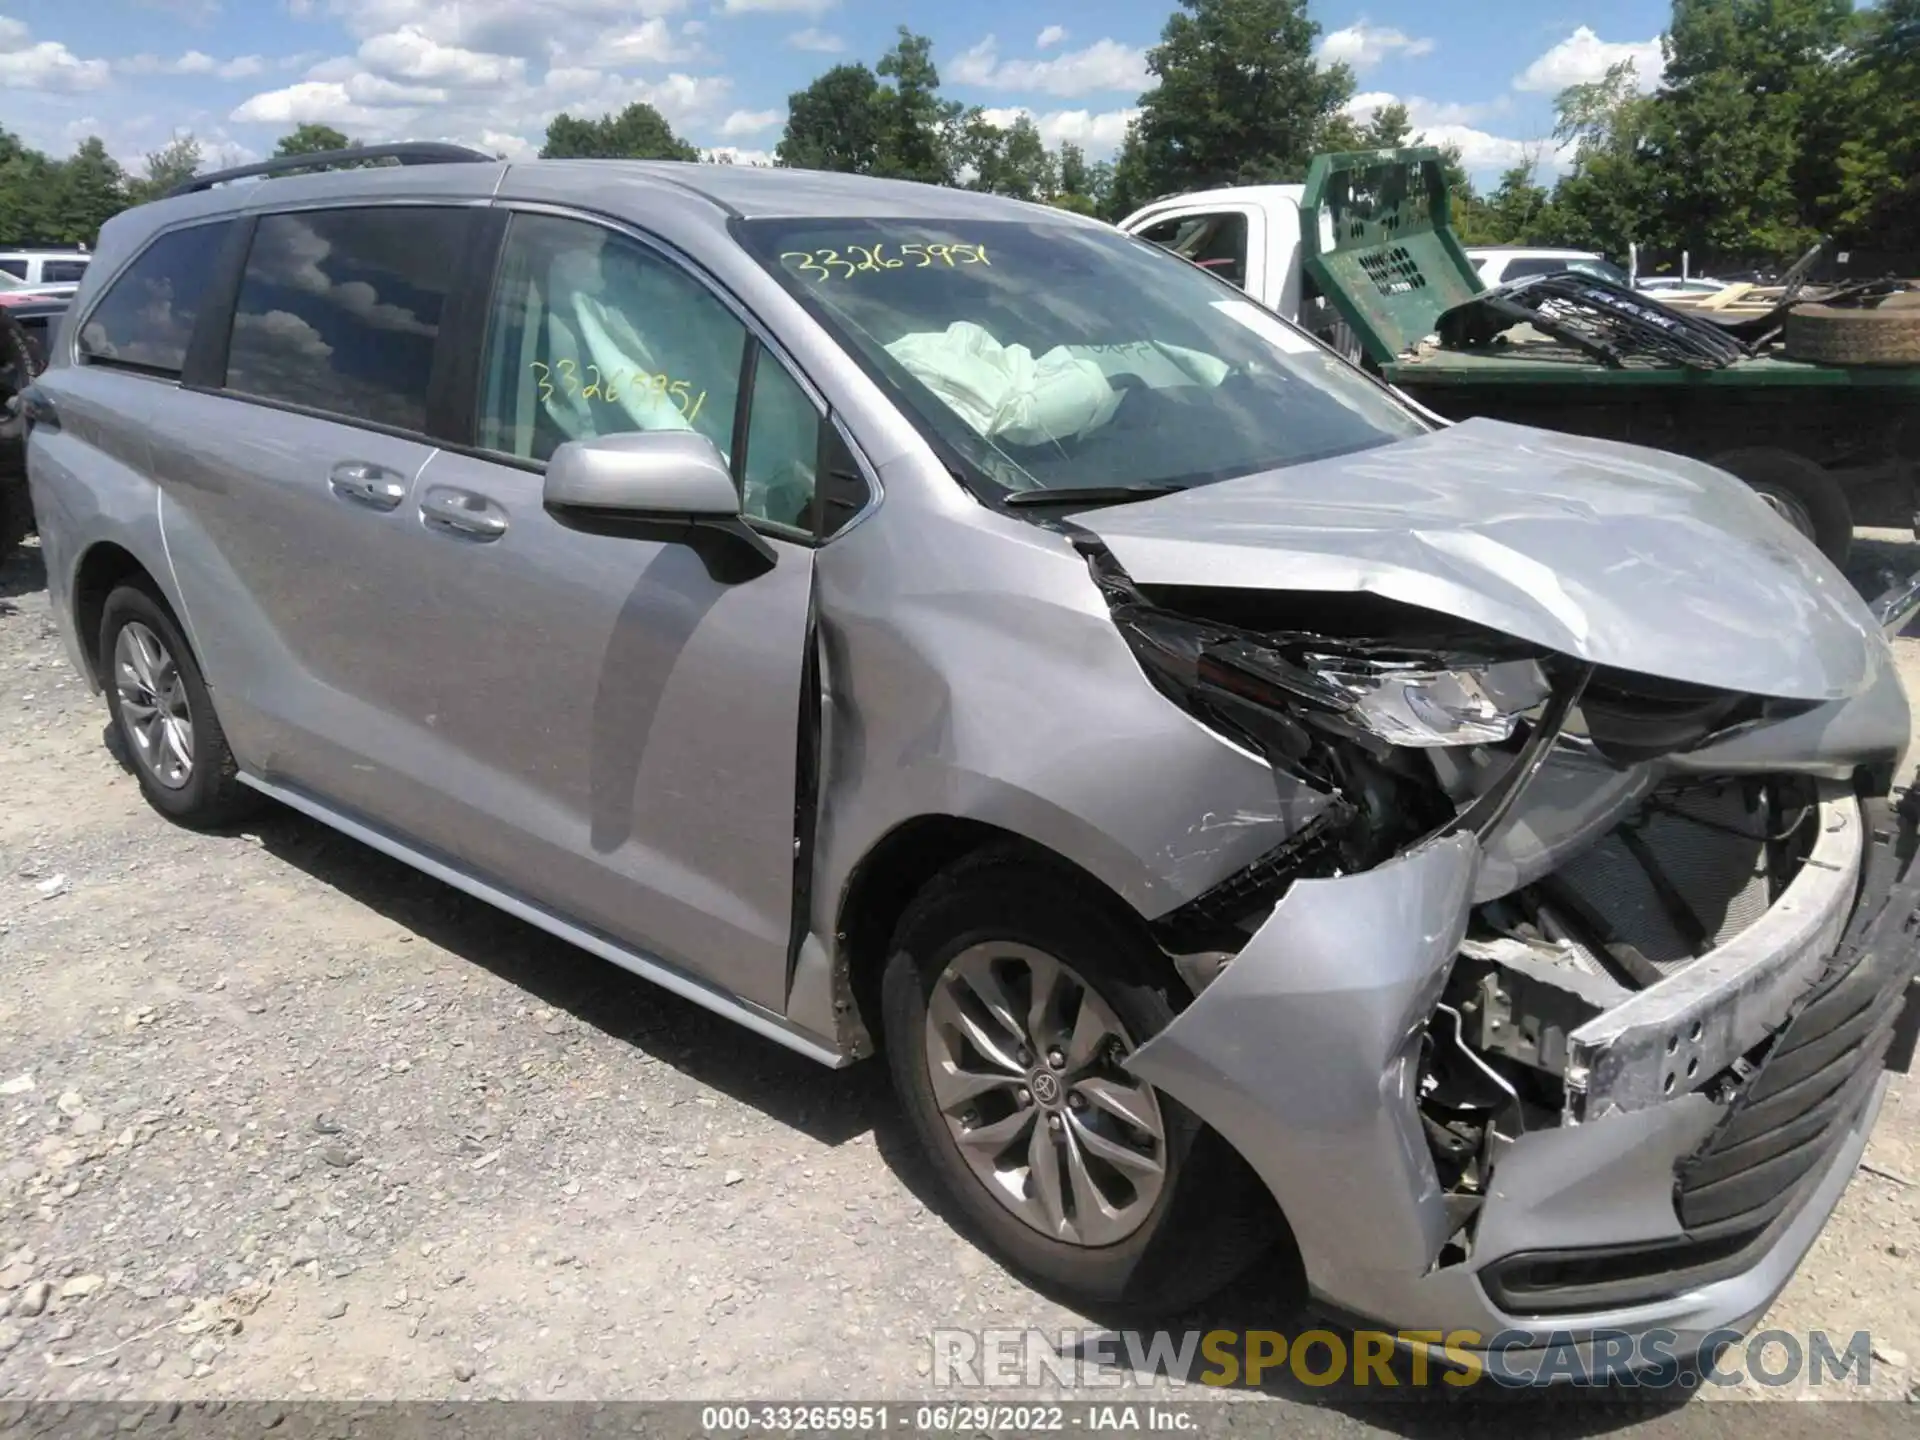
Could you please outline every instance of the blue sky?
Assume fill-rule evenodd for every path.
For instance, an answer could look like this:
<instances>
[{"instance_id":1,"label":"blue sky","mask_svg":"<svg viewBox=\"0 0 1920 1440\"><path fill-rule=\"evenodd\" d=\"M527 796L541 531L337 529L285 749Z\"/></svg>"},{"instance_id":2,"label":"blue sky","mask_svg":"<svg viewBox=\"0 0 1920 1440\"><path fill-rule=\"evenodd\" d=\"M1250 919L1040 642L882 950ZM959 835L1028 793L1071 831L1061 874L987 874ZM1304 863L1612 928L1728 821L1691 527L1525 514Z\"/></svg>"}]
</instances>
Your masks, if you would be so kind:
<instances>
[{"instance_id":1,"label":"blue sky","mask_svg":"<svg viewBox=\"0 0 1920 1440\"><path fill-rule=\"evenodd\" d=\"M1171 9L1170 0L975 0L967 5L886 5L877 0L81 0L0 0L0 123L35 145L62 154L91 132L128 164L187 129L217 158L238 162L269 151L275 138L303 120L329 123L357 138L458 139L518 155L537 148L548 117L560 110L597 115L639 98L655 104L693 142L758 158L776 143L788 93L840 59L878 60L901 21L932 37L947 95L1000 112L1030 111L1050 140L1075 139L1096 155L1112 151L1146 81L1142 62ZM1457 143L1481 179L1532 153L1551 170L1551 99L1561 85L1596 77L1611 60L1633 56L1647 82L1657 77L1665 0L1570 0L1570 7L1492 1L1314 0L1327 51L1357 69L1360 108L1401 98L1430 138Z\"/></svg>"}]
</instances>

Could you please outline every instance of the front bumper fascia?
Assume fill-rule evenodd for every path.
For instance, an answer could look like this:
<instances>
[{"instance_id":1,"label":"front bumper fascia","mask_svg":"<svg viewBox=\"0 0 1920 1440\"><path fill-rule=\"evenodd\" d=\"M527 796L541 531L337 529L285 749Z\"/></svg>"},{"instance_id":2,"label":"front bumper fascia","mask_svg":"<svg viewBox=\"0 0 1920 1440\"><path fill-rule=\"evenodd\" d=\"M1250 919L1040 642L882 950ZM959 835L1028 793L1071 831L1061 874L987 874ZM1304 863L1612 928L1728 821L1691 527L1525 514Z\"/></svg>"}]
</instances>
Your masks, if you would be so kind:
<instances>
[{"instance_id":1,"label":"front bumper fascia","mask_svg":"<svg viewBox=\"0 0 1920 1440\"><path fill-rule=\"evenodd\" d=\"M1551 1314L1515 1315L1494 1302L1481 1271L1520 1254L1618 1247L1683 1251L1690 1238L1676 1209L1676 1167L1708 1143L1730 1108L1700 1089L1712 1077L1704 1071L1658 1101L1524 1134L1503 1147L1472 1228L1468 1256L1441 1261L1460 1214L1442 1192L1418 1115L1415 1088L1420 1041L1467 924L1479 847L1470 836L1452 836L1350 877L1296 882L1242 951L1174 1022L1130 1058L1130 1068L1189 1107L1231 1141L1273 1192L1291 1227L1313 1295L1329 1309L1397 1331L1474 1332L1520 1363L1531 1354L1591 1345L1601 1332L1673 1332L1681 1355L1715 1335L1750 1326L1787 1281L1844 1190L1864 1149L1885 1087L1881 1076L1825 1131L1824 1152L1754 1244L1714 1274L1676 1274L1677 1288L1647 1300ZM1771 964L1768 1004L1750 1005L1727 1044L1764 1042L1751 1025L1784 1026L1778 995L1812 986L1836 944L1892 952L1899 977L1911 976L1920 884L1911 814L1871 822L1849 797L1832 797L1827 814L1851 815L1856 841L1903 850L1896 865L1856 860L1841 904L1815 906L1816 945L1797 926L1793 960ZM1723 977L1722 1008L1735 1011L1749 989L1737 972ZM1710 996L1698 993L1704 1016L1716 1013Z\"/></svg>"}]
</instances>

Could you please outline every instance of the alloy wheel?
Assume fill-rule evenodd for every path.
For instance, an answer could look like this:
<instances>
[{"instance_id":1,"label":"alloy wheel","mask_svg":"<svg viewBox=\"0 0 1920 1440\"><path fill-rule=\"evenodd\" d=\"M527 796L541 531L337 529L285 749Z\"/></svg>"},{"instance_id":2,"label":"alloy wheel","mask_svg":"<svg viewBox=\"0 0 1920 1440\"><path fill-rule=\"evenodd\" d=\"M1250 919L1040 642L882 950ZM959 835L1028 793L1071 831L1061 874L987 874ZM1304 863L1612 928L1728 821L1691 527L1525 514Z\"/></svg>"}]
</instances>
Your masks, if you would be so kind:
<instances>
[{"instance_id":1,"label":"alloy wheel","mask_svg":"<svg viewBox=\"0 0 1920 1440\"><path fill-rule=\"evenodd\" d=\"M191 781L193 770L193 721L183 676L163 641L151 628L136 619L123 624L115 641L114 672L122 726L139 764L156 782L170 790L182 789Z\"/></svg>"},{"instance_id":2,"label":"alloy wheel","mask_svg":"<svg viewBox=\"0 0 1920 1440\"><path fill-rule=\"evenodd\" d=\"M1763 501L1791 526L1808 539L1817 543L1816 528L1810 511L1797 497L1779 490L1756 487L1756 492Z\"/></svg>"},{"instance_id":3,"label":"alloy wheel","mask_svg":"<svg viewBox=\"0 0 1920 1440\"><path fill-rule=\"evenodd\" d=\"M1113 1011L1079 973L1045 952L1016 943L988 943L967 948L951 960L935 982L926 1018L926 1063L935 1101L967 1166L1005 1208L1040 1233L1064 1243L1092 1247L1122 1242L1145 1222L1166 1181L1166 1132L1156 1094L1121 1067L1133 1043Z\"/></svg>"}]
</instances>

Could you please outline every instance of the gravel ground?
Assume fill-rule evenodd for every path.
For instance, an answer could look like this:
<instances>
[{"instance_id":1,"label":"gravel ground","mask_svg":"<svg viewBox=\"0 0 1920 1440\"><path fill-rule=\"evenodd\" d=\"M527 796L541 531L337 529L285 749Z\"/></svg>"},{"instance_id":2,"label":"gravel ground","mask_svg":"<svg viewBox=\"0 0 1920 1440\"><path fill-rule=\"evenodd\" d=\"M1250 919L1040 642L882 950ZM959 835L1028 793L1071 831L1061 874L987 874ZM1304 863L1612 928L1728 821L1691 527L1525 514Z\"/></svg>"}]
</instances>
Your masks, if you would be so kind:
<instances>
[{"instance_id":1,"label":"gravel ground","mask_svg":"<svg viewBox=\"0 0 1920 1440\"><path fill-rule=\"evenodd\" d=\"M0 1399L901 1398L927 1393L933 1326L1074 1328L1093 1323L1039 1297L976 1250L934 1203L877 1066L829 1073L287 811L232 835L198 836L160 821L104 744L105 708L69 671L50 619L37 550L0 566L0 1276ZM1874 1335L1874 1394L1904 1397L1920 1347L1920 1298L1911 1246L1920 1245L1920 1105L1898 1080L1861 1174L1767 1325ZM1275 1327L1282 1275L1252 1274L1195 1323ZM1359 1428L1341 1399L1286 1382L1274 1390L1299 1432ZM1920 569L1920 550L1885 537L1862 548L1862 585L1880 564ZM1920 638L1900 642L1902 671L1920 689Z\"/></svg>"}]
</instances>

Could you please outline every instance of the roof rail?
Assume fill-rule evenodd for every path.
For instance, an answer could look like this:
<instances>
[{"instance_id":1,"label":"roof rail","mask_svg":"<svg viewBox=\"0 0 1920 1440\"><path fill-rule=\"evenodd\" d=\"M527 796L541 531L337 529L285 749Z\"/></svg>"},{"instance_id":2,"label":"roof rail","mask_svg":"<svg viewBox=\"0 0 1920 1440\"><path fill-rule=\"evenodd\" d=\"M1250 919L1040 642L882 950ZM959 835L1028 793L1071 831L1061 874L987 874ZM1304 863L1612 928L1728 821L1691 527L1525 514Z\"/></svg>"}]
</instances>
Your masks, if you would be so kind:
<instances>
[{"instance_id":1,"label":"roof rail","mask_svg":"<svg viewBox=\"0 0 1920 1440\"><path fill-rule=\"evenodd\" d=\"M218 184L245 178L291 173L390 158L403 165L480 162L495 162L499 156L461 145L438 142L397 142L275 157L268 160L197 175L167 191L164 199L204 191Z\"/></svg>"}]
</instances>

